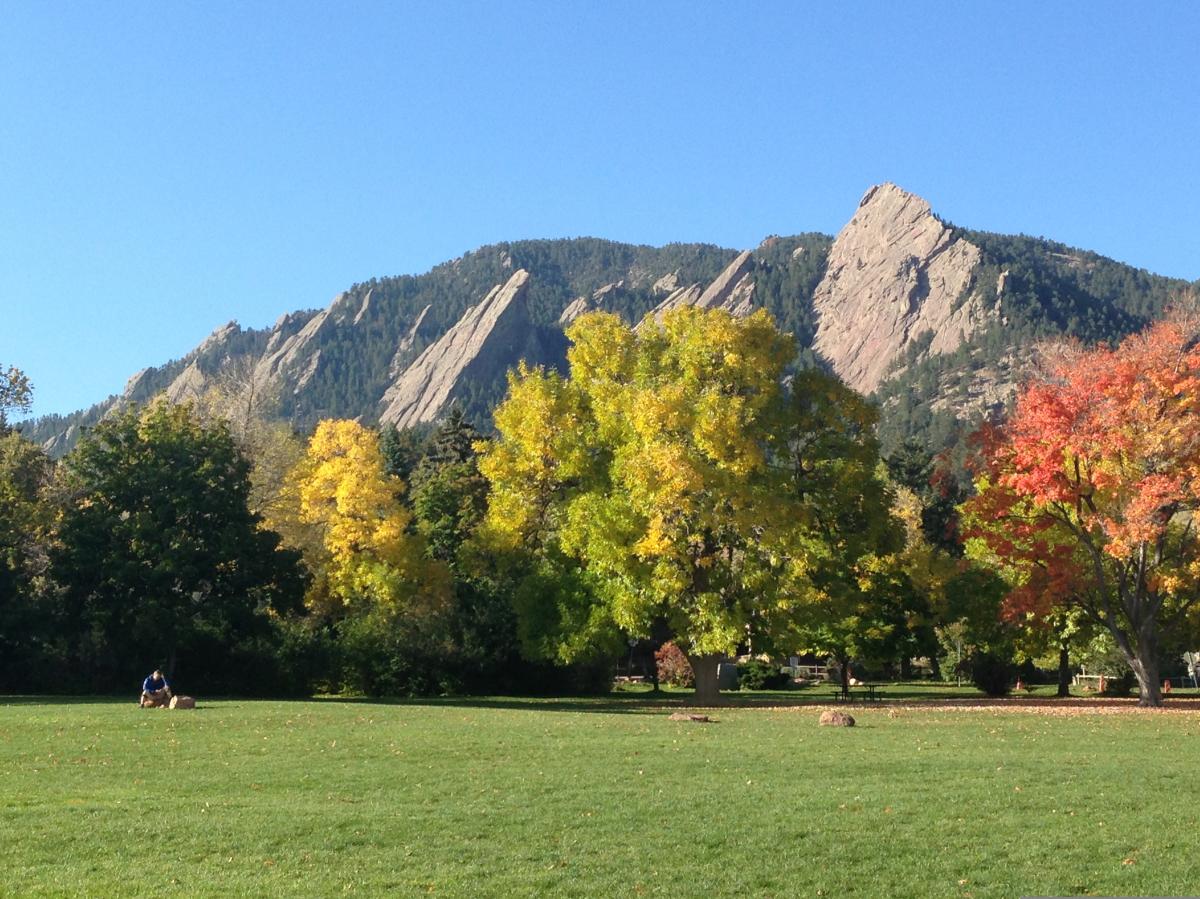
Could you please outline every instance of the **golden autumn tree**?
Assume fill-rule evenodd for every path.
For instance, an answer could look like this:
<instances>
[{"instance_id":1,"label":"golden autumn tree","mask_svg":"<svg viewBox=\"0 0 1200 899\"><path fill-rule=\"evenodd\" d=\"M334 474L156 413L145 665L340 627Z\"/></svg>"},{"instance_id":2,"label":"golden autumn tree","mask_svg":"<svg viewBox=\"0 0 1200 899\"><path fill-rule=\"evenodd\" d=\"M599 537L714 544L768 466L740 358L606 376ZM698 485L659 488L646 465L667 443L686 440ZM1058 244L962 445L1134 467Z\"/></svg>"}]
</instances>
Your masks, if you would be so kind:
<instances>
[{"instance_id":1,"label":"golden autumn tree","mask_svg":"<svg viewBox=\"0 0 1200 899\"><path fill-rule=\"evenodd\" d=\"M479 466L492 485L485 532L493 546L530 551L540 566L539 588L524 599L525 637L541 652L567 659L616 626L630 635L647 635L655 621L665 620L694 667L698 699L716 697L718 662L752 640L755 650L774 648L773 638L795 639L784 624L815 597L809 571L821 536L817 518L798 489L797 455L817 466L817 451L789 444L799 407L790 403L782 380L795 344L764 311L740 320L722 311L686 307L633 329L609 313L583 316L570 327L569 376L524 367L510 379L509 396L494 415L498 437L488 445Z\"/></svg>"},{"instance_id":2,"label":"golden autumn tree","mask_svg":"<svg viewBox=\"0 0 1200 899\"><path fill-rule=\"evenodd\" d=\"M305 456L292 471L290 494L274 524L302 550L315 577L309 605L329 611L331 604L351 608L358 606L397 610L419 606L434 608L445 604L449 580L443 566L427 559L421 542L408 531L411 514L402 506L403 481L386 473L376 433L351 420L327 420L320 422L308 444Z\"/></svg>"},{"instance_id":3,"label":"golden autumn tree","mask_svg":"<svg viewBox=\"0 0 1200 899\"><path fill-rule=\"evenodd\" d=\"M1138 679L1141 705L1160 705L1158 651L1163 634L1183 624L1200 591L1200 544L1194 519L1200 500L1200 317L1177 314L1112 348L1066 348L1039 377L1022 388L1011 420L988 438L977 496L965 505L968 538L1010 570L1009 613L1043 615L1074 608L1110 632Z\"/></svg>"}]
</instances>

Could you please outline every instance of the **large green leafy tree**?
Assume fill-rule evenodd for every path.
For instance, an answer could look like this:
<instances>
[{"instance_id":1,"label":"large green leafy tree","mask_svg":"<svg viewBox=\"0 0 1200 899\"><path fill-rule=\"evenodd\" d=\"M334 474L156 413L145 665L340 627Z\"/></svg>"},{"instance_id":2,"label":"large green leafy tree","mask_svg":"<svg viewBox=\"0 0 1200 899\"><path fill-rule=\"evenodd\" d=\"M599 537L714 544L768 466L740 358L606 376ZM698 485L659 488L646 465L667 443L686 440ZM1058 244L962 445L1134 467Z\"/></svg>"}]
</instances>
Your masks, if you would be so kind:
<instances>
[{"instance_id":1,"label":"large green leafy tree","mask_svg":"<svg viewBox=\"0 0 1200 899\"><path fill-rule=\"evenodd\" d=\"M25 688L38 682L38 671L47 654L42 649L47 630L41 617L42 605L36 602L35 589L44 568L45 535L48 519L41 495L52 465L40 448L12 432L0 433L0 691L5 684L11 689Z\"/></svg>"},{"instance_id":2,"label":"large green leafy tree","mask_svg":"<svg viewBox=\"0 0 1200 899\"><path fill-rule=\"evenodd\" d=\"M763 311L741 320L723 312L684 308L632 329L613 315L585 315L570 328L569 378L539 370L523 370L511 380L509 397L494 416L499 435L480 464L491 485L486 533L500 546L527 551L537 557L536 574L518 594L525 640L542 653L567 658L611 634L614 625L629 635L647 636L657 621L666 621L692 663L700 699L716 697L718 661L750 643L756 651L794 649L798 638L791 626L808 613L821 588L813 579L814 563L829 551L818 504L859 498L872 482L827 467L829 453L847 449L804 418L812 409L790 401L782 379L795 347ZM819 413L839 418L846 396L830 395ZM815 374L805 380L805 396L830 380ZM862 442L857 426L842 429L851 444ZM852 528L835 529L844 538Z\"/></svg>"},{"instance_id":3,"label":"large green leafy tree","mask_svg":"<svg viewBox=\"0 0 1200 899\"><path fill-rule=\"evenodd\" d=\"M883 473L875 433L877 409L839 381L813 370L799 373L790 387L790 411L783 430L784 446L775 455L785 474L790 504L807 537L808 552L803 577L812 586L812 600L799 615L791 614L781 623L803 649L836 657L845 683L852 658L877 662L903 659L916 653L921 625L929 616L928 602L910 581L902 522L893 512L895 497Z\"/></svg>"},{"instance_id":4,"label":"large green leafy tree","mask_svg":"<svg viewBox=\"0 0 1200 899\"><path fill-rule=\"evenodd\" d=\"M95 687L115 687L156 665L178 671L190 682L217 677L244 644L259 638L269 629L269 614L297 607L303 586L296 554L280 550L278 536L262 528L249 509L249 464L239 453L226 424L204 424L191 407L157 403L142 411L128 410L108 418L84 439L64 464L66 497L52 560L53 573L62 590L64 626L74 631L76 663L91 675Z\"/></svg>"}]
</instances>

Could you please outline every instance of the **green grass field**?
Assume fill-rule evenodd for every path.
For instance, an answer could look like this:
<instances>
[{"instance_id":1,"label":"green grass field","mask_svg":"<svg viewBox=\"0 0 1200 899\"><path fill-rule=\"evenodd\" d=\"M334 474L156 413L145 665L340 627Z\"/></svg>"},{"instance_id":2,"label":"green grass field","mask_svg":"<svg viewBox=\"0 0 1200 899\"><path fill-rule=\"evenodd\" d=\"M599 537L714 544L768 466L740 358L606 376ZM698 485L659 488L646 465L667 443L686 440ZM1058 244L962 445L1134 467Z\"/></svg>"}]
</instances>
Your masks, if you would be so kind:
<instances>
[{"instance_id":1,"label":"green grass field","mask_svg":"<svg viewBox=\"0 0 1200 899\"><path fill-rule=\"evenodd\" d=\"M1200 892L1199 711L1042 714L986 710L855 708L856 729L818 728L816 709L726 708L709 725L668 721L665 710L636 695L607 700L531 701L506 699L417 703L209 701L193 712L140 711L129 701L0 700L0 894L118 896L340 895L549 896L1001 896L1073 894L1176 895Z\"/></svg>"}]
</instances>

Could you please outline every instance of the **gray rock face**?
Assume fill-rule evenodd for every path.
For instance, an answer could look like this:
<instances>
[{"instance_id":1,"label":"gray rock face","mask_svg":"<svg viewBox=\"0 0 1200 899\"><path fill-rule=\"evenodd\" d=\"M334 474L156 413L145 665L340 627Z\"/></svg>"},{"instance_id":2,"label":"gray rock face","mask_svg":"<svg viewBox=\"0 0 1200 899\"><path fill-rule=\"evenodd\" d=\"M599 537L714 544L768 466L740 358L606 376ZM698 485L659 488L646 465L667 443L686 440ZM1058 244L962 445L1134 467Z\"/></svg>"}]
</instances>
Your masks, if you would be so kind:
<instances>
[{"instance_id":1,"label":"gray rock face","mask_svg":"<svg viewBox=\"0 0 1200 899\"><path fill-rule=\"evenodd\" d=\"M696 301L695 305L701 308L723 308L735 315L745 315L749 313L754 289L752 275L754 268L754 261L750 251L742 251Z\"/></svg>"},{"instance_id":2,"label":"gray rock face","mask_svg":"<svg viewBox=\"0 0 1200 899\"><path fill-rule=\"evenodd\" d=\"M64 431L44 441L41 445L43 450L53 458L60 458L74 447L80 436L80 429L78 425L72 424Z\"/></svg>"},{"instance_id":3,"label":"gray rock face","mask_svg":"<svg viewBox=\"0 0 1200 899\"><path fill-rule=\"evenodd\" d=\"M169 402L178 403L199 400L210 385L209 373L217 365L226 351L230 340L241 333L241 328L235 320L215 330L183 360L188 363L182 372L173 379L164 392ZM129 401L144 399L136 394L141 378L137 378L139 383L132 381L127 386L124 398Z\"/></svg>"},{"instance_id":4,"label":"gray rock face","mask_svg":"<svg viewBox=\"0 0 1200 899\"><path fill-rule=\"evenodd\" d=\"M389 378L394 379L402 373L415 358L417 341L426 336L426 326L428 314L432 306L428 303L422 309L405 335L400 342L389 366Z\"/></svg>"},{"instance_id":5,"label":"gray rock face","mask_svg":"<svg viewBox=\"0 0 1200 899\"><path fill-rule=\"evenodd\" d=\"M610 295L623 289L626 282L622 279L614 283L607 284L594 291L589 298L584 296L578 297L571 301L564 309L559 318L559 324L564 326L569 324L584 314L603 309Z\"/></svg>"},{"instance_id":6,"label":"gray rock face","mask_svg":"<svg viewBox=\"0 0 1200 899\"><path fill-rule=\"evenodd\" d=\"M950 353L994 315L974 296L965 296L981 254L977 247L957 235L934 217L928 203L890 183L870 188L860 202L857 212L836 238L830 252L826 272L812 300L818 320L814 344L848 385L863 393L871 393L883 382L900 355L926 332L933 333L928 354Z\"/></svg>"},{"instance_id":7,"label":"gray rock face","mask_svg":"<svg viewBox=\"0 0 1200 899\"><path fill-rule=\"evenodd\" d=\"M652 291L656 294L664 294L668 295L677 289L679 285L679 273L676 271L663 276L656 280L652 286Z\"/></svg>"},{"instance_id":8,"label":"gray rock face","mask_svg":"<svg viewBox=\"0 0 1200 899\"><path fill-rule=\"evenodd\" d=\"M701 290L699 284L675 288L652 312L659 320L667 311L684 306L691 305L706 309L721 308L736 316L747 316L753 308L753 273L755 264L751 251L742 251L706 289Z\"/></svg>"},{"instance_id":9,"label":"gray rock face","mask_svg":"<svg viewBox=\"0 0 1200 899\"><path fill-rule=\"evenodd\" d=\"M456 397L459 386L473 374L504 369L505 365L514 363L533 338L533 329L523 302L530 275L523 269L515 272L505 284L494 287L480 303L470 308L452 328L424 350L387 390L383 397L384 410L380 417L382 423L393 423L400 428L435 420Z\"/></svg>"},{"instance_id":10,"label":"gray rock face","mask_svg":"<svg viewBox=\"0 0 1200 899\"><path fill-rule=\"evenodd\" d=\"M560 325L567 325L573 322L578 318L591 310L590 303L586 297L580 296L571 301L563 310L558 320Z\"/></svg>"},{"instance_id":11,"label":"gray rock face","mask_svg":"<svg viewBox=\"0 0 1200 899\"><path fill-rule=\"evenodd\" d=\"M353 325L358 325L370 311L372 298L374 289L370 288L363 298L362 302L358 311L355 315L353 321Z\"/></svg>"},{"instance_id":12,"label":"gray rock face","mask_svg":"<svg viewBox=\"0 0 1200 899\"><path fill-rule=\"evenodd\" d=\"M191 361L180 375L176 377L166 389L165 394L168 401L172 403L181 403L200 399L206 388L208 380L195 361Z\"/></svg>"},{"instance_id":13,"label":"gray rock face","mask_svg":"<svg viewBox=\"0 0 1200 899\"><path fill-rule=\"evenodd\" d=\"M255 366L254 379L262 388L290 378L296 381L303 372L308 372L310 379L313 372L312 356L315 350L315 340L325 329L335 327L333 315L341 299L340 295L329 308L309 315L306 319L300 314L284 316L277 323L268 341L266 350ZM302 320L302 326L295 330Z\"/></svg>"}]
</instances>

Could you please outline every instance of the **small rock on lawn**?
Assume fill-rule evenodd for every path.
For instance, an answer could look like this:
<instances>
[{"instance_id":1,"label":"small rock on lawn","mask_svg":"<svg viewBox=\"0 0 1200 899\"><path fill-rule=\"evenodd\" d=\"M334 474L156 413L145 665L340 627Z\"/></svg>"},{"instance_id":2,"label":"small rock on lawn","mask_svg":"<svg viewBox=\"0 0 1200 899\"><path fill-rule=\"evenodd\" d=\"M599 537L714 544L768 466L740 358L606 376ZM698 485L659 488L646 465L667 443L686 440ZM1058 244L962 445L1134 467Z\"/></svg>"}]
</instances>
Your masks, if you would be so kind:
<instances>
[{"instance_id":1,"label":"small rock on lawn","mask_svg":"<svg viewBox=\"0 0 1200 899\"><path fill-rule=\"evenodd\" d=\"M819 721L819 726L832 726L853 727L855 724L855 719L850 715L846 713L834 710L827 710L821 714Z\"/></svg>"}]
</instances>

